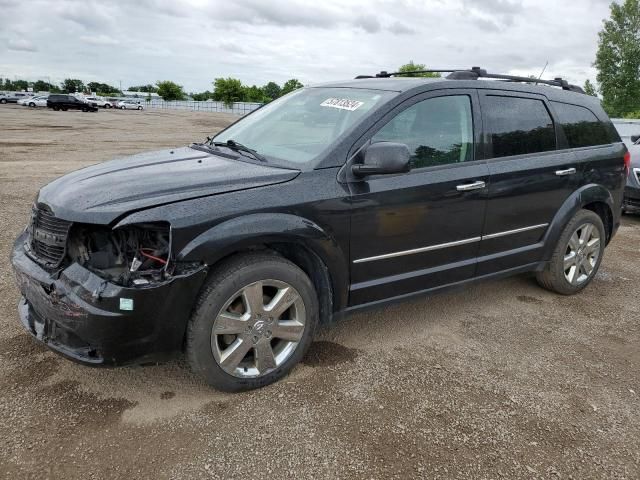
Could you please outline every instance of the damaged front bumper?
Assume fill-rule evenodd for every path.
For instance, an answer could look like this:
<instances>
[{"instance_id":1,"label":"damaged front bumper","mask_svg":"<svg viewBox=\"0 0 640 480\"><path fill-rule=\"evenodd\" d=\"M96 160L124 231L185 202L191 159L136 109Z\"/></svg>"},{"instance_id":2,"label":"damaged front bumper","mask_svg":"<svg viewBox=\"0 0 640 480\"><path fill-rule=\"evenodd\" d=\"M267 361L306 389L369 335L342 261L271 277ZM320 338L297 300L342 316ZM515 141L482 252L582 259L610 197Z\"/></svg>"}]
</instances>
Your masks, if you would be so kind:
<instances>
[{"instance_id":1,"label":"damaged front bumper","mask_svg":"<svg viewBox=\"0 0 640 480\"><path fill-rule=\"evenodd\" d=\"M24 247L27 237L26 233L18 238L12 251L11 260L22 296L19 307L20 319L27 330L36 338L55 351L76 361L95 366L113 366L126 364L155 362L166 359L181 350L187 323L195 299L206 276L206 265L164 281L133 288L123 287L107 281L76 263L52 273L44 269L27 255Z\"/></svg>"}]
</instances>

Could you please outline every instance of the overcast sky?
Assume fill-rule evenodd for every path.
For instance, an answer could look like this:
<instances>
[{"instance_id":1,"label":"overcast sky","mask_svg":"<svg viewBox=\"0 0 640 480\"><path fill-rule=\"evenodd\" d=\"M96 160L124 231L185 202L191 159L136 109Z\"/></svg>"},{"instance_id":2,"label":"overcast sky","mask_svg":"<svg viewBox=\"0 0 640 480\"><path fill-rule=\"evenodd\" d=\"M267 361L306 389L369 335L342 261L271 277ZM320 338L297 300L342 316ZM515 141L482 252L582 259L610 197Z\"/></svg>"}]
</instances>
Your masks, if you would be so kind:
<instances>
[{"instance_id":1,"label":"overcast sky","mask_svg":"<svg viewBox=\"0 0 640 480\"><path fill-rule=\"evenodd\" d=\"M493 72L538 75L548 60L545 77L562 76L581 84L587 78L595 79L595 72L591 66L595 55L598 33L608 12L608 0L294 0L0 0L0 77L39 79L59 82L67 76L85 81L103 81L123 88L168 79L182 84L186 91L211 90L214 77L239 77L244 83L261 85L272 80L281 83L294 76L306 85L394 69L410 60L436 68L481 66Z\"/></svg>"}]
</instances>

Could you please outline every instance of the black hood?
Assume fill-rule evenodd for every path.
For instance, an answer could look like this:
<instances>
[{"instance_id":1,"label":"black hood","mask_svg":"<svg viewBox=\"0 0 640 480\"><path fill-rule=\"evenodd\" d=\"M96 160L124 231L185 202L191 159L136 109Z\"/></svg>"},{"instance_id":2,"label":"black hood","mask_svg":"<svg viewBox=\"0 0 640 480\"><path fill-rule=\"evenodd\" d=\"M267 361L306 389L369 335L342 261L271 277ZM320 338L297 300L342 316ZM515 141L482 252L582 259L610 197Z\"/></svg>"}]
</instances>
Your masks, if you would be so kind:
<instances>
[{"instance_id":1,"label":"black hood","mask_svg":"<svg viewBox=\"0 0 640 480\"><path fill-rule=\"evenodd\" d=\"M78 170L57 179L42 188L37 201L48 205L56 217L70 221L87 223L106 224L131 211L194 198L269 185L289 181L298 175L299 171L251 163L222 157L187 147L179 149L145 153L106 162Z\"/></svg>"}]
</instances>

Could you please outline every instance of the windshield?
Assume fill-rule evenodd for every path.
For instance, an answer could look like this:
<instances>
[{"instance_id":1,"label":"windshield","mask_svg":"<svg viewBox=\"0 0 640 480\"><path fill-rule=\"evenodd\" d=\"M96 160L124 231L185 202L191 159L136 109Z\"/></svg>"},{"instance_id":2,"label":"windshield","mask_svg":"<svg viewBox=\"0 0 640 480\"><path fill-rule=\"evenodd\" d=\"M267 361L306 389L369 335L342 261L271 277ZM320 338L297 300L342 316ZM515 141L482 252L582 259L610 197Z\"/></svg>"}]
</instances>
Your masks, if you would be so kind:
<instances>
[{"instance_id":1,"label":"windshield","mask_svg":"<svg viewBox=\"0 0 640 480\"><path fill-rule=\"evenodd\" d=\"M287 166L314 166L319 155L333 143L336 139L349 130L363 117L397 94L396 92L347 88L303 88L270 103L223 131L213 139L217 142L226 142L231 139L250 148L277 164L279 159Z\"/></svg>"}]
</instances>

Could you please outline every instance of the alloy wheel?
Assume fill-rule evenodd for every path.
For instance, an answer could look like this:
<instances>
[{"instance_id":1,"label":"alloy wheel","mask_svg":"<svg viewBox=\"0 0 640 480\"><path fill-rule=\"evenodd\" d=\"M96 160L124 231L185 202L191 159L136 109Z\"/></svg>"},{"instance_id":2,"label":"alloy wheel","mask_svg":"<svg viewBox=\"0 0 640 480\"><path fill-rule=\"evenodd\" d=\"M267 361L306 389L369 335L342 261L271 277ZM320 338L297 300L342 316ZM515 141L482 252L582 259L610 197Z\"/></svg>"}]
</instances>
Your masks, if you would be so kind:
<instances>
[{"instance_id":1,"label":"alloy wheel","mask_svg":"<svg viewBox=\"0 0 640 480\"><path fill-rule=\"evenodd\" d=\"M572 285L576 286L581 284L588 280L598 262L600 254L600 234L598 229L593 223L585 223L578 227L571 236L568 243L564 258L564 274L567 281Z\"/></svg>"},{"instance_id":2,"label":"alloy wheel","mask_svg":"<svg viewBox=\"0 0 640 480\"><path fill-rule=\"evenodd\" d=\"M285 363L295 351L304 334L306 315L304 303L298 291L287 283L277 280L262 280L246 286L235 293L225 304L214 321L211 337L211 345L213 356L220 367L227 373L233 376L243 378L253 378L262 377Z\"/></svg>"}]
</instances>

